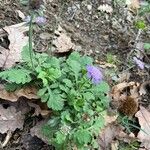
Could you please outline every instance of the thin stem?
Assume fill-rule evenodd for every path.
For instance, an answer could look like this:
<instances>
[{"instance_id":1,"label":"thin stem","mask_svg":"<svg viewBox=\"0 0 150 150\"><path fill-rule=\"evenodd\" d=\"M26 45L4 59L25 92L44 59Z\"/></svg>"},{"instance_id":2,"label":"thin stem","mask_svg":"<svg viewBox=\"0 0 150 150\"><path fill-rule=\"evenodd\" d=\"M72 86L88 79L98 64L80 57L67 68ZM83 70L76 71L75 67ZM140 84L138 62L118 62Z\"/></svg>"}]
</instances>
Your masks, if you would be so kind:
<instances>
[{"instance_id":1,"label":"thin stem","mask_svg":"<svg viewBox=\"0 0 150 150\"><path fill-rule=\"evenodd\" d=\"M33 24L32 24L34 16L34 12L31 13L31 18L29 26L29 49L30 57L32 68L33 69L34 69L33 56L33 48L32 44L33 38L32 40L33 32Z\"/></svg>"}]
</instances>

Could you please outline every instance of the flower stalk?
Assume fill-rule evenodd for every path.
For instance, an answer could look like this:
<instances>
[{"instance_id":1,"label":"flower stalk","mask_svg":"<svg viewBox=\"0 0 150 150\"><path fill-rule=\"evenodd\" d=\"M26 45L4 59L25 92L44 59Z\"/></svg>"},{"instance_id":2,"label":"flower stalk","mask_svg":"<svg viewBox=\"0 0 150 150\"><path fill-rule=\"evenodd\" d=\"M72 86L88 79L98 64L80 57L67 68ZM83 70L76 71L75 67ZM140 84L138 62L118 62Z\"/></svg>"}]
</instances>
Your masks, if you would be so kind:
<instances>
[{"instance_id":1,"label":"flower stalk","mask_svg":"<svg viewBox=\"0 0 150 150\"><path fill-rule=\"evenodd\" d=\"M33 22L32 24L34 16L34 12L32 12L31 15L29 26L29 51L31 63L33 69L34 69L33 56L33 44L32 46L33 38Z\"/></svg>"}]
</instances>

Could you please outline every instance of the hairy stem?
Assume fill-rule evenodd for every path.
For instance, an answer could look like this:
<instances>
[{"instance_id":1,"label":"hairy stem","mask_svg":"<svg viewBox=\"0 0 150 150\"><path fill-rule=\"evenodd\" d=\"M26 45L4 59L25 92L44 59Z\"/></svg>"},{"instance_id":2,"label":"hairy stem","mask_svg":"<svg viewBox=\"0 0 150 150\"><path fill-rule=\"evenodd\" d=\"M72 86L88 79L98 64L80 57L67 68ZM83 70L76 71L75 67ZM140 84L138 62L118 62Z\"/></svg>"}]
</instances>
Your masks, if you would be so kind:
<instances>
[{"instance_id":1,"label":"hairy stem","mask_svg":"<svg viewBox=\"0 0 150 150\"><path fill-rule=\"evenodd\" d=\"M33 32L33 24L32 24L34 16L34 12L31 13L31 18L29 26L29 51L30 57L32 68L33 69L34 69L33 56L33 48L32 44L33 38L32 40Z\"/></svg>"}]
</instances>

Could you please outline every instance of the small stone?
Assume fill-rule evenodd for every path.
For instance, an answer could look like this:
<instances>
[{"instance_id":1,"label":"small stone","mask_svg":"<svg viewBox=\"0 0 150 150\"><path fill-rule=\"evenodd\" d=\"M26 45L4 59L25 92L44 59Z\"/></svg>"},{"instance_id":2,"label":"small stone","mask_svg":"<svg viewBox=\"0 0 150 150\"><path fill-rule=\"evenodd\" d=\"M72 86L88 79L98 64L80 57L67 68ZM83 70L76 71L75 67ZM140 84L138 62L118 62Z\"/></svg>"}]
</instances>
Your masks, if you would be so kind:
<instances>
[{"instance_id":1,"label":"small stone","mask_svg":"<svg viewBox=\"0 0 150 150\"><path fill-rule=\"evenodd\" d=\"M92 9L92 5L87 5L87 8L90 12Z\"/></svg>"}]
</instances>

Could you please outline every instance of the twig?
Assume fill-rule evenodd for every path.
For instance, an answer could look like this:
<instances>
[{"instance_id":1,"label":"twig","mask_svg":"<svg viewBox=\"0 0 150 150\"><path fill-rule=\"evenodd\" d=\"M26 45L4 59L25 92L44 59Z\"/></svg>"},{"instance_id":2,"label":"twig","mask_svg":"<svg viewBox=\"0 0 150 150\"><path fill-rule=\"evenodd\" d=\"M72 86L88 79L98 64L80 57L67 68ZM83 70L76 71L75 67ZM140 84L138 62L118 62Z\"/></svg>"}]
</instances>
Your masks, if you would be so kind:
<instances>
[{"instance_id":1,"label":"twig","mask_svg":"<svg viewBox=\"0 0 150 150\"><path fill-rule=\"evenodd\" d=\"M127 56L127 60L129 60L129 58L131 55L135 50L137 46L137 44L139 40L140 36L142 32L142 31L143 30L139 29L136 37L134 45L135 49L131 50Z\"/></svg>"},{"instance_id":2,"label":"twig","mask_svg":"<svg viewBox=\"0 0 150 150\"><path fill-rule=\"evenodd\" d=\"M12 131L11 133L10 129L7 133L7 134L3 143L1 143L1 146L2 148L6 146L10 139L12 135Z\"/></svg>"}]
</instances>

